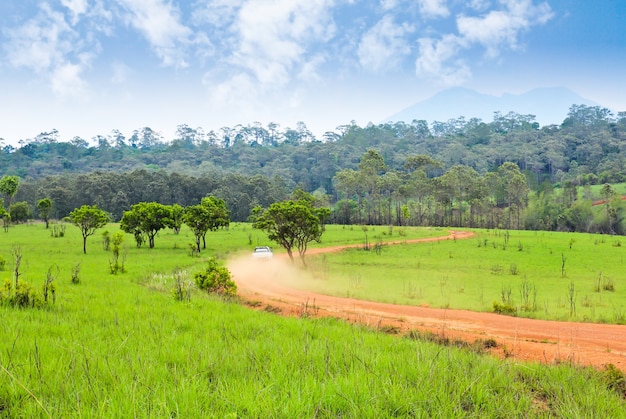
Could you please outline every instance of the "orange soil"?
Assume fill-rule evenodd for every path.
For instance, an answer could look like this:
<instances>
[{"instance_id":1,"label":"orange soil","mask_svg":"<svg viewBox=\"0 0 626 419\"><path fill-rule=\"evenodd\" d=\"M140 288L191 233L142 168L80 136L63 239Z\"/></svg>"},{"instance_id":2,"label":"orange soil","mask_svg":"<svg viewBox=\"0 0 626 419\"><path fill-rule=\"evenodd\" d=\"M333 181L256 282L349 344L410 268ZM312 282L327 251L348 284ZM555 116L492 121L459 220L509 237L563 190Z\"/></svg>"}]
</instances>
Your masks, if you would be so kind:
<instances>
[{"instance_id":1,"label":"orange soil","mask_svg":"<svg viewBox=\"0 0 626 419\"><path fill-rule=\"evenodd\" d=\"M330 296L299 289L289 285L290 279L299 276L298 270L290 266L283 258L277 257L261 267L258 260L251 264L249 260L231 261L228 266L238 287L238 295L250 305L263 309L271 309L284 315L317 317L330 316L365 325L404 333L414 329L432 332L452 340L461 340L471 343L479 339L483 340L492 339L497 342L497 347L489 350L496 356L546 363L568 362L574 364L591 366L599 368L607 364L613 364L622 371L626 371L626 326L537 320L480 312L412 306L397 305ZM428 238L394 243L416 243L465 238L472 236L470 232L452 232L449 236L438 238ZM309 250L308 254L339 251L355 245Z\"/></svg>"}]
</instances>

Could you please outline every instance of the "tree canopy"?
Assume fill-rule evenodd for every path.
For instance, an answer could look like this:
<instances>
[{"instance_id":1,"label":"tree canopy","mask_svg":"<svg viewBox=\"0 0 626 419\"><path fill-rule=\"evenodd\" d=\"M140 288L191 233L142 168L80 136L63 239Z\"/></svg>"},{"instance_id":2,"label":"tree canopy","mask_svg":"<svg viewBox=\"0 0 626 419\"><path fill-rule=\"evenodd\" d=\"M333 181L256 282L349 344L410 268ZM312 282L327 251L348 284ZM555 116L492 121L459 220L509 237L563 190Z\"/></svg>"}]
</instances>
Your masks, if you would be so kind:
<instances>
[{"instance_id":1,"label":"tree canopy","mask_svg":"<svg viewBox=\"0 0 626 419\"><path fill-rule=\"evenodd\" d=\"M4 175L0 180L0 190L5 196L5 205L9 208L11 204L11 200L17 192L20 184L20 180L19 176L14 176Z\"/></svg>"},{"instance_id":2,"label":"tree canopy","mask_svg":"<svg viewBox=\"0 0 626 419\"><path fill-rule=\"evenodd\" d=\"M293 252L294 248L298 250L299 255L303 263L305 263L305 254L309 243L313 241L319 241L323 232L321 221L316 210L311 204L309 200L302 199L300 200L290 200L274 203L268 208L264 210L258 206L255 210L253 227L266 232L270 240L274 241L286 250L292 262L294 261Z\"/></svg>"},{"instance_id":3,"label":"tree canopy","mask_svg":"<svg viewBox=\"0 0 626 419\"><path fill-rule=\"evenodd\" d=\"M87 237L93 235L97 229L105 226L108 221L108 216L106 212L94 205L90 206L88 205L84 205L72 211L69 215L70 221L80 229L83 237L83 251L86 255L86 247Z\"/></svg>"},{"instance_id":4,"label":"tree canopy","mask_svg":"<svg viewBox=\"0 0 626 419\"><path fill-rule=\"evenodd\" d=\"M209 196L202 199L200 203L186 208L183 217L184 223L191 229L195 236L197 251L200 252L200 241L202 240L203 244L203 248L206 248L206 235L209 230L214 231L222 227L227 227L230 223L230 213L226 207L224 200L217 198L213 196Z\"/></svg>"},{"instance_id":5,"label":"tree canopy","mask_svg":"<svg viewBox=\"0 0 626 419\"><path fill-rule=\"evenodd\" d=\"M134 234L136 238L142 234L148 238L149 248L154 248L154 239L156 235L160 230L171 226L172 222L172 207L155 202L142 202L132 206L130 210L125 212L120 223L120 228L124 231L128 233Z\"/></svg>"},{"instance_id":6,"label":"tree canopy","mask_svg":"<svg viewBox=\"0 0 626 419\"><path fill-rule=\"evenodd\" d=\"M41 198L37 203L37 207L39 215L44 221L46 225L46 229L50 228L49 227L49 219L53 204L51 198Z\"/></svg>"}]
</instances>

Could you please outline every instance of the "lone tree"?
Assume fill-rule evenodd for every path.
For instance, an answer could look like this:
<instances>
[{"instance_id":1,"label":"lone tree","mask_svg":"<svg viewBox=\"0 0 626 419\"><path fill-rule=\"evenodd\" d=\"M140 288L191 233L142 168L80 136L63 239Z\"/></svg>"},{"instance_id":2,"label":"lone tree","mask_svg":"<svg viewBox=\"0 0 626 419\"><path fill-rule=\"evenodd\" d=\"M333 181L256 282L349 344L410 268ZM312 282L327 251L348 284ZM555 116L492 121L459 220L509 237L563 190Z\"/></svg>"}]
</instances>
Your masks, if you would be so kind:
<instances>
[{"instance_id":1,"label":"lone tree","mask_svg":"<svg viewBox=\"0 0 626 419\"><path fill-rule=\"evenodd\" d=\"M10 220L15 223L24 223L28 221L31 217L31 211L29 206L27 202L24 201L20 202L16 202L10 205L9 210Z\"/></svg>"},{"instance_id":2,"label":"lone tree","mask_svg":"<svg viewBox=\"0 0 626 419\"><path fill-rule=\"evenodd\" d=\"M19 176L12 176L4 175L0 180L0 192L4 194L6 198L5 202L6 208L9 208L11 204L11 200L18 190L20 182Z\"/></svg>"},{"instance_id":3,"label":"lone tree","mask_svg":"<svg viewBox=\"0 0 626 419\"><path fill-rule=\"evenodd\" d=\"M320 216L327 212L312 206L311 200L305 199L296 200L289 200L271 204L269 208L264 210L260 207L253 208L253 227L267 232L268 238L285 248L292 262L294 261L293 250L296 247L303 264L305 265L305 254L309 243L313 241L319 241L323 232Z\"/></svg>"},{"instance_id":4,"label":"lone tree","mask_svg":"<svg viewBox=\"0 0 626 419\"><path fill-rule=\"evenodd\" d=\"M52 207L52 203L53 204L51 199L46 197L47 198L40 199L37 203L37 209L40 217L44 220L46 225L46 229L50 228L49 227L49 218Z\"/></svg>"},{"instance_id":5,"label":"lone tree","mask_svg":"<svg viewBox=\"0 0 626 419\"><path fill-rule=\"evenodd\" d=\"M108 221L107 213L95 205L92 206L84 205L72 211L69 215L71 222L75 225L80 228L83 238L83 249L85 255L86 253L86 245L87 237L93 235L97 229L105 226Z\"/></svg>"},{"instance_id":6,"label":"lone tree","mask_svg":"<svg viewBox=\"0 0 626 419\"><path fill-rule=\"evenodd\" d=\"M169 206L154 202L142 202L132 206L130 211L125 211L120 224L120 228L127 233L131 233L138 237L138 235L145 234L148 238L149 244L149 248L154 248L154 239L156 235L160 230L170 226L172 222L172 208Z\"/></svg>"},{"instance_id":7,"label":"lone tree","mask_svg":"<svg viewBox=\"0 0 626 419\"><path fill-rule=\"evenodd\" d=\"M213 196L209 196L202 199L200 204L187 207L184 214L183 219L184 223L193 231L196 241L197 252L200 252L200 241L202 240L203 244L203 248L206 248L206 235L209 230L214 231L221 227L227 227L230 223L230 213L226 207L224 200L217 198Z\"/></svg>"}]
</instances>

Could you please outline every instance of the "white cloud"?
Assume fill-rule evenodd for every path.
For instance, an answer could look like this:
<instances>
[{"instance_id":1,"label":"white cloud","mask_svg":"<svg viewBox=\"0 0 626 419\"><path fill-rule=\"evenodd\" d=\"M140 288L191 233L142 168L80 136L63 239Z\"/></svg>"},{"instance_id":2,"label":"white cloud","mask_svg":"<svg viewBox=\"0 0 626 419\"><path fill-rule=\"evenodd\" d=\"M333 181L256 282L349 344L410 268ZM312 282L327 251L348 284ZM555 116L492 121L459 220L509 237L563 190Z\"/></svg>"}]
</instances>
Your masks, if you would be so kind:
<instances>
[{"instance_id":1,"label":"white cloud","mask_svg":"<svg viewBox=\"0 0 626 419\"><path fill-rule=\"evenodd\" d=\"M189 64L185 60L186 48L192 41L193 31L181 23L179 10L172 6L171 2L164 2L164 0L116 0L130 12L126 17L127 23L136 29L144 36L165 66L185 67Z\"/></svg>"},{"instance_id":2,"label":"white cloud","mask_svg":"<svg viewBox=\"0 0 626 419\"><path fill-rule=\"evenodd\" d=\"M317 54L309 58L306 62L302 64L301 68L297 76L298 79L307 82L320 82L322 79L319 73L319 67L320 67L327 62L326 58L321 54Z\"/></svg>"},{"instance_id":3,"label":"white cloud","mask_svg":"<svg viewBox=\"0 0 626 419\"><path fill-rule=\"evenodd\" d=\"M294 2L290 0L277 0L270 2L263 0L250 0L240 10L234 28L238 36L238 44L232 58L237 65L252 72L262 84L283 84L287 82L291 71L297 66L306 63L308 51L307 46L313 43L327 41L335 30L328 12L329 1Z\"/></svg>"},{"instance_id":4,"label":"white cloud","mask_svg":"<svg viewBox=\"0 0 626 419\"><path fill-rule=\"evenodd\" d=\"M87 91L87 84L81 77L81 73L84 68L80 65L69 63L64 63L54 68L50 76L52 89L56 94L65 97L79 98L84 97Z\"/></svg>"},{"instance_id":5,"label":"white cloud","mask_svg":"<svg viewBox=\"0 0 626 419\"><path fill-rule=\"evenodd\" d=\"M411 49L406 39L406 35L412 32L413 28L409 25L405 24L397 24L391 15L385 15L381 20L366 33L361 40L358 49L359 62L363 67L375 72L391 69L397 66L404 57L411 53Z\"/></svg>"},{"instance_id":6,"label":"white cloud","mask_svg":"<svg viewBox=\"0 0 626 419\"><path fill-rule=\"evenodd\" d=\"M420 11L425 17L432 18L439 18L448 17L450 13L446 5L446 0L417 0Z\"/></svg>"},{"instance_id":7,"label":"white cloud","mask_svg":"<svg viewBox=\"0 0 626 419\"><path fill-rule=\"evenodd\" d=\"M74 97L85 94L87 84L81 77L81 73L89 66L93 58L93 53L87 52L82 40L79 36L67 23L62 13L52 10L48 4L44 3L40 7L38 14L20 26L6 31L8 38L5 48L9 64L16 68L26 68L48 79L52 90L59 95Z\"/></svg>"},{"instance_id":8,"label":"white cloud","mask_svg":"<svg viewBox=\"0 0 626 419\"><path fill-rule=\"evenodd\" d=\"M333 3L329 0L317 0L296 2L289 0L246 0L236 12L228 8L220 11L233 19L222 29L220 43L230 48L222 51L222 57L212 71L205 76L205 84L210 88L213 100L231 104L239 110L250 106L263 107L263 101L275 100L285 104L293 102L295 93L293 84L296 80L308 82L320 81L319 68L327 62L327 55L324 48L318 48L334 36L335 27L329 10Z\"/></svg>"},{"instance_id":9,"label":"white cloud","mask_svg":"<svg viewBox=\"0 0 626 419\"><path fill-rule=\"evenodd\" d=\"M192 17L196 24L203 24L205 23L216 27L228 25L235 19L238 11L245 2L245 0L197 0L194 6Z\"/></svg>"},{"instance_id":10,"label":"white cloud","mask_svg":"<svg viewBox=\"0 0 626 419\"><path fill-rule=\"evenodd\" d=\"M477 43L485 47L490 58L498 55L500 48L505 47L512 49L518 49L518 37L520 32L534 25L546 23L553 15L549 6L545 3L535 7L530 0L501 0L506 10L494 10L483 16L479 17L458 16L457 23L459 34L471 43Z\"/></svg>"},{"instance_id":11,"label":"white cloud","mask_svg":"<svg viewBox=\"0 0 626 419\"><path fill-rule=\"evenodd\" d=\"M61 0L61 4L68 9L69 9L72 14L72 25L76 25L79 19L80 15L84 14L87 10L88 4L87 0Z\"/></svg>"},{"instance_id":12,"label":"white cloud","mask_svg":"<svg viewBox=\"0 0 626 419\"><path fill-rule=\"evenodd\" d=\"M535 5L532 0L499 0L500 8L479 16L460 15L456 17L458 34L446 34L437 39L430 37L424 37L418 40L420 54L416 61L416 72L419 76L436 78L447 84L459 84L467 80L471 75L470 68L461 57L462 53L477 46L485 48L487 58L496 58L502 49L516 50L520 48L519 43L520 33L534 26L544 24L554 16L547 2ZM482 8L489 5L485 0L475 0L469 5L473 8Z\"/></svg>"},{"instance_id":13,"label":"white cloud","mask_svg":"<svg viewBox=\"0 0 626 419\"><path fill-rule=\"evenodd\" d=\"M384 11L387 11L392 10L397 7L398 1L399 0L380 0L381 6Z\"/></svg>"},{"instance_id":14,"label":"white cloud","mask_svg":"<svg viewBox=\"0 0 626 419\"><path fill-rule=\"evenodd\" d=\"M483 11L488 9L491 5L491 1L489 0L472 0L469 2L469 6L473 9L479 11Z\"/></svg>"},{"instance_id":15,"label":"white cloud","mask_svg":"<svg viewBox=\"0 0 626 419\"><path fill-rule=\"evenodd\" d=\"M457 57L464 46L462 39L454 35L447 35L438 41L431 38L422 38L418 40L419 48L419 56L416 61L416 74L421 77L436 79L446 85L456 85L461 84L466 81L471 77L471 71L466 63Z\"/></svg>"},{"instance_id":16,"label":"white cloud","mask_svg":"<svg viewBox=\"0 0 626 419\"><path fill-rule=\"evenodd\" d=\"M67 24L62 14L51 10L47 4L43 4L39 14L19 27L7 30L9 41L5 47L10 64L16 67L24 67L37 72L44 72L63 60L65 55L72 50L71 42L67 39L73 35L71 28Z\"/></svg>"}]
</instances>

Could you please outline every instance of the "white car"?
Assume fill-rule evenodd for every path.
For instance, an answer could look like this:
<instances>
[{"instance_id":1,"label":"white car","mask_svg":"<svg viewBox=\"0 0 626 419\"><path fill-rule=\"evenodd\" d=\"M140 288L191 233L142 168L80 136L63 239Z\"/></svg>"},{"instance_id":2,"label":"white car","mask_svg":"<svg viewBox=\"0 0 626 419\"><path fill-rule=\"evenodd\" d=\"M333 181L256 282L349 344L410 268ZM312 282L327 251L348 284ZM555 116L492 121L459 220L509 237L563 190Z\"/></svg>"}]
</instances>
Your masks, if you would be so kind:
<instances>
[{"instance_id":1,"label":"white car","mask_svg":"<svg viewBox=\"0 0 626 419\"><path fill-rule=\"evenodd\" d=\"M255 248L251 256L255 259L267 260L272 259L273 255L273 253L270 248L271 247L265 246L259 246Z\"/></svg>"}]
</instances>

